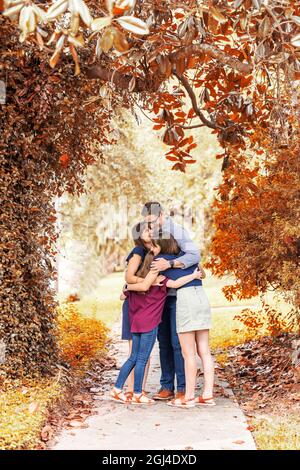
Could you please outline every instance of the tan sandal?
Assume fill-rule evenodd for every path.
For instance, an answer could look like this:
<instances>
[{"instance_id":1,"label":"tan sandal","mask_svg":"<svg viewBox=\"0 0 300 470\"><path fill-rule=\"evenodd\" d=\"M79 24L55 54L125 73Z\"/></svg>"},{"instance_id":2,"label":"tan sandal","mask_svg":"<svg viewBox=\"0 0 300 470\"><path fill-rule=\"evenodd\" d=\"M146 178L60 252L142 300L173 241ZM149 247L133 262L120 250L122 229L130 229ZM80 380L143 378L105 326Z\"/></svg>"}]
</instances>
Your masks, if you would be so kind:
<instances>
[{"instance_id":1,"label":"tan sandal","mask_svg":"<svg viewBox=\"0 0 300 470\"><path fill-rule=\"evenodd\" d=\"M142 404L150 405L155 404L155 401L147 396L143 390L141 394L135 394L134 392L131 402L131 404L138 405L144 405Z\"/></svg>"},{"instance_id":2,"label":"tan sandal","mask_svg":"<svg viewBox=\"0 0 300 470\"><path fill-rule=\"evenodd\" d=\"M216 406L216 404L213 398L214 397L204 398L202 397L204 396L199 396L196 402L197 405L206 406Z\"/></svg>"},{"instance_id":3,"label":"tan sandal","mask_svg":"<svg viewBox=\"0 0 300 470\"><path fill-rule=\"evenodd\" d=\"M184 397L178 397L168 402L167 405L170 406L182 408L191 408L195 407L195 400L194 398L186 400Z\"/></svg>"},{"instance_id":4,"label":"tan sandal","mask_svg":"<svg viewBox=\"0 0 300 470\"><path fill-rule=\"evenodd\" d=\"M125 394L126 398L128 401L129 402L131 402L133 395L133 391L127 391Z\"/></svg>"},{"instance_id":5,"label":"tan sandal","mask_svg":"<svg viewBox=\"0 0 300 470\"><path fill-rule=\"evenodd\" d=\"M129 401L123 391L121 389L118 393L116 388L113 388L110 392L110 398L114 401L121 403L128 403Z\"/></svg>"}]
</instances>

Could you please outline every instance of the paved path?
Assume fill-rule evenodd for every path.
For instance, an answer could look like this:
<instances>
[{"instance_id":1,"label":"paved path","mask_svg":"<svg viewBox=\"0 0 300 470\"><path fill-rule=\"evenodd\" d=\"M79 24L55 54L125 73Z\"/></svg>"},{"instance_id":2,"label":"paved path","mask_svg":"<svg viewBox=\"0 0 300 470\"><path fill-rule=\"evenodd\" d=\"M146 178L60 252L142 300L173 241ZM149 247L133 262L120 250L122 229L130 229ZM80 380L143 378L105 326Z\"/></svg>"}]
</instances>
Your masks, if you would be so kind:
<instances>
[{"instance_id":1,"label":"paved path","mask_svg":"<svg viewBox=\"0 0 300 470\"><path fill-rule=\"evenodd\" d=\"M109 383L105 387L104 393L97 396L97 414L86 419L87 428L80 429L64 430L53 447L56 450L68 449L73 450L83 449L92 450L122 450L153 449L157 450L170 449L196 449L231 450L256 449L251 433L247 429L247 425L245 417L235 400L232 392L227 383L217 378L217 390L223 388L224 394L216 399L217 406L211 408L197 407L193 409L175 409L163 403L158 403L151 406L137 407L133 405L123 405L110 401L108 395ZM147 389L152 393L158 389L160 371L159 366L158 349L156 344L151 360L152 362ZM117 341L115 345L118 367L123 363L127 355L127 343L123 341ZM113 382L119 370L109 371L108 381ZM115 335L119 332L119 325L115 325Z\"/></svg>"}]
</instances>

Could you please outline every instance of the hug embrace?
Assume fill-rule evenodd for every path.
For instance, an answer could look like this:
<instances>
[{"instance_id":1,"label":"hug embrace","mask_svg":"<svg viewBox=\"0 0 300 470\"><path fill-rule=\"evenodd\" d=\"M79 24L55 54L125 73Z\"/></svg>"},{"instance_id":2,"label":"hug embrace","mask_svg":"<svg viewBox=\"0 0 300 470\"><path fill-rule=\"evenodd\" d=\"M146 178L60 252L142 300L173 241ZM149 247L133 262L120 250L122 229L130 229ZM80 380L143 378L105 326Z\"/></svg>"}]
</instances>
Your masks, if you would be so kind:
<instances>
[{"instance_id":1,"label":"hug embrace","mask_svg":"<svg viewBox=\"0 0 300 470\"><path fill-rule=\"evenodd\" d=\"M121 368L116 382L110 393L111 398L120 403L129 403L137 405L151 405L158 401L166 401L169 406L184 408L199 406L214 406L213 390L214 380L214 363L209 346L209 331L211 327L211 309L202 284L205 274L201 266L199 251L186 230L164 214L161 204L157 202L147 202L142 209L143 221L136 224L133 230L134 247L127 257L126 283L120 298L124 300L122 312L122 339L129 341L129 357ZM158 339L161 370L160 389L152 398L146 391L146 386L151 353L157 338ZM197 374L196 353L200 358L203 366L204 386L200 396L195 397ZM127 391L123 390L127 383Z\"/></svg>"}]
</instances>

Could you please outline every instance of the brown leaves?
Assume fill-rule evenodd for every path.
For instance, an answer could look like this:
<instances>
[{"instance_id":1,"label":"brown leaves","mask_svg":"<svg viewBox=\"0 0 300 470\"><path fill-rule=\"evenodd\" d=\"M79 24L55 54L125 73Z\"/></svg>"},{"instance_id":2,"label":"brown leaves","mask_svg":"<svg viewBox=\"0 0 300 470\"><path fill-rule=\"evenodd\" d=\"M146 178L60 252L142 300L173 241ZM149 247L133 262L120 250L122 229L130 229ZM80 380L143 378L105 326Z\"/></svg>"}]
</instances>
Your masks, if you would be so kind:
<instances>
[{"instance_id":1,"label":"brown leaves","mask_svg":"<svg viewBox=\"0 0 300 470\"><path fill-rule=\"evenodd\" d=\"M129 48L129 44L124 34L119 31L115 29L114 32L114 47L120 52L126 52Z\"/></svg>"},{"instance_id":2,"label":"brown leaves","mask_svg":"<svg viewBox=\"0 0 300 470\"><path fill-rule=\"evenodd\" d=\"M217 7L211 6L210 6L209 10L209 14L213 16L212 17L220 23L223 24L227 22L227 18L224 15Z\"/></svg>"},{"instance_id":3,"label":"brown leaves","mask_svg":"<svg viewBox=\"0 0 300 470\"><path fill-rule=\"evenodd\" d=\"M106 29L101 39L100 44L101 49L106 53L112 48L114 41L114 33L112 29Z\"/></svg>"},{"instance_id":4,"label":"brown leaves","mask_svg":"<svg viewBox=\"0 0 300 470\"><path fill-rule=\"evenodd\" d=\"M229 380L232 387L240 402L244 403L243 408L249 412L272 405L275 399L279 397L284 397L290 387L293 383L293 378L291 358L291 344L295 336L283 334L274 340L268 338L264 338L233 348L230 360L227 364L225 370L226 376Z\"/></svg>"},{"instance_id":5,"label":"brown leaves","mask_svg":"<svg viewBox=\"0 0 300 470\"><path fill-rule=\"evenodd\" d=\"M172 65L168 57L160 54L160 55L157 56L156 61L158 63L158 67L161 74L167 78L168 77L171 75L172 67Z\"/></svg>"},{"instance_id":6,"label":"brown leaves","mask_svg":"<svg viewBox=\"0 0 300 470\"><path fill-rule=\"evenodd\" d=\"M72 58L68 52L67 66L51 70L48 64L50 54L48 48L24 54L23 47L16 42L14 26L4 17L0 17L1 27L0 49L7 90L6 105L1 108L0 130L1 134L1 222L3 231L1 236L0 261L6 275L1 287L0 303L1 315L1 331L5 341L7 362L2 366L3 373L19 376L26 374L52 374L58 362L55 330L56 304L52 287L55 280L55 259L56 221L53 198L64 191L77 192L82 188L82 174L92 157L90 141L95 139L100 143L107 138L108 122L108 111L98 106L90 113L81 105L92 95L99 95L99 85L73 76ZM33 44L27 44L28 51L33 48Z\"/></svg>"}]
</instances>

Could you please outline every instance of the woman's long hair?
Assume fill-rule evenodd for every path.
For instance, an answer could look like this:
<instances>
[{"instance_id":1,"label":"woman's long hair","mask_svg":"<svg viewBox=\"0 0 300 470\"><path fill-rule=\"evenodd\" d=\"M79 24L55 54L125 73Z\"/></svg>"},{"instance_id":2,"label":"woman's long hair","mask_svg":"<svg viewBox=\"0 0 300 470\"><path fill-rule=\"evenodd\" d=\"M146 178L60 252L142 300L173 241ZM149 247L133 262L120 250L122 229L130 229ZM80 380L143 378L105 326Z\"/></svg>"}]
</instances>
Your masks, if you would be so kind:
<instances>
[{"instance_id":1,"label":"woman's long hair","mask_svg":"<svg viewBox=\"0 0 300 470\"><path fill-rule=\"evenodd\" d=\"M175 254L173 255L179 254L180 248L176 240L173 235L168 232L159 231L158 236L150 240L153 246L160 246L162 254ZM145 257L141 267L137 272L136 275L139 277L145 278L149 272L150 268L155 256L152 250L150 250Z\"/></svg>"}]
</instances>

